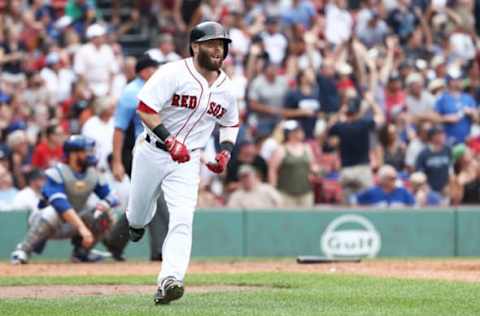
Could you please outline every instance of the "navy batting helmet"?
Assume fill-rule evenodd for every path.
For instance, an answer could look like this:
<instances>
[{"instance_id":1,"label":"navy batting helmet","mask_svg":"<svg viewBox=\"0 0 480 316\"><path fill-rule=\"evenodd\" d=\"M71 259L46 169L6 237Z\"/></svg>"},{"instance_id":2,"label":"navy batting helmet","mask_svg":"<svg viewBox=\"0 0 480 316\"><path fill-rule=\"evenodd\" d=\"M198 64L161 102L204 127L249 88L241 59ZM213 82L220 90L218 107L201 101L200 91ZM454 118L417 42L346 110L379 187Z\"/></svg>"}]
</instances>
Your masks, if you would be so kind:
<instances>
[{"instance_id":1,"label":"navy batting helmet","mask_svg":"<svg viewBox=\"0 0 480 316\"><path fill-rule=\"evenodd\" d=\"M190 37L190 53L193 57L193 51L191 47L191 43L197 43L215 39L219 39L223 40L224 44L224 59L228 54L228 44L232 42L226 31L222 25L216 22L210 21L206 21L208 22L203 22L197 25L191 30Z\"/></svg>"},{"instance_id":2,"label":"navy batting helmet","mask_svg":"<svg viewBox=\"0 0 480 316\"><path fill-rule=\"evenodd\" d=\"M63 143L63 150L65 155L68 156L69 153L79 151L90 151L94 149L95 145L95 141L91 138L81 135L72 135ZM87 163L90 167L96 165L97 161L96 156L89 154L87 157Z\"/></svg>"}]
</instances>

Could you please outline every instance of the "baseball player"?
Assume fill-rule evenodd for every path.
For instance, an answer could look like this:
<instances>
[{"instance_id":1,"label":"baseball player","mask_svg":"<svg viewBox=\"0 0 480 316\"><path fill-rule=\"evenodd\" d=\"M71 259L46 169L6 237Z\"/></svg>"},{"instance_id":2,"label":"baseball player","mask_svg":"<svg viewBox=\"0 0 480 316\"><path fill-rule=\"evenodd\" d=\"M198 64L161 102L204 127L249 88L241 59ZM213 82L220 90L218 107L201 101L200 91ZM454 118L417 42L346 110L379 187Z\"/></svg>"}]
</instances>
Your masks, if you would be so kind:
<instances>
[{"instance_id":1,"label":"baseball player","mask_svg":"<svg viewBox=\"0 0 480 316\"><path fill-rule=\"evenodd\" d=\"M42 190L42 198L39 204L39 210L31 221L31 225L24 240L17 247L11 256L11 264L27 263L32 252L41 253L48 239L65 239L72 238L72 243L74 247L72 255L72 262L87 262L98 261L99 257L92 254L90 250L94 243L101 238L108 229L110 224L109 209L117 204L117 199L110 193L110 189L95 167L97 158L91 153L95 145L94 141L84 136L72 135L64 143L63 148L65 155L65 163L59 163L46 170L46 182ZM86 202L91 193L95 193L101 200L95 209L86 209Z\"/></svg>"},{"instance_id":2,"label":"baseball player","mask_svg":"<svg viewBox=\"0 0 480 316\"><path fill-rule=\"evenodd\" d=\"M222 25L215 22L204 22L194 27L190 34L190 52L193 57L162 65L146 83L138 95L139 103L137 111L146 129L144 133L137 141L133 156L131 193L127 209L130 239L135 242L142 238L146 226L155 214L156 199L162 189L167 204L169 215L169 229L162 248L163 259L162 267L157 279L158 289L154 297L155 304L166 304L181 297L184 291L183 280L189 263L191 251L193 214L196 205L199 179L201 149L205 147L217 123L220 125L220 149L213 162L206 163L211 172L220 173L224 171L228 162L237 137L239 125L239 116L230 80L220 68L228 52L229 39Z\"/></svg>"},{"instance_id":3,"label":"baseball player","mask_svg":"<svg viewBox=\"0 0 480 316\"><path fill-rule=\"evenodd\" d=\"M132 151L135 140L144 130L139 117L136 113L136 108L138 103L137 96L138 93L148 79L152 76L159 64L146 53L138 59L135 68L137 76L134 80L127 85L117 105L115 113L115 128L113 140L113 159L112 164L113 174L118 181L122 180L126 173L131 176ZM161 248L168 229L168 214L163 196L161 193L157 203L157 211L150 224L148 225L150 233L150 260L162 260ZM118 261L124 261L123 252L127 245L128 241L128 223L125 214L122 214L117 221L110 232L102 242L111 253L113 258Z\"/></svg>"}]
</instances>

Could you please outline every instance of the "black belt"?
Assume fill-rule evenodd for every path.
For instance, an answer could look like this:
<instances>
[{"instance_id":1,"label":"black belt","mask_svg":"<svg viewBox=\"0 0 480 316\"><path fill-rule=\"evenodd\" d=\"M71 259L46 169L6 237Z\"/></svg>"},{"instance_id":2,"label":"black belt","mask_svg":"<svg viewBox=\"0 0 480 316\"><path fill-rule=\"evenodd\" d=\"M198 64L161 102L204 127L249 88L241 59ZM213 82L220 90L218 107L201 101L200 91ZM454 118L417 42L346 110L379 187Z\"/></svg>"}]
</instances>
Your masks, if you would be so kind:
<instances>
[{"instance_id":1,"label":"black belt","mask_svg":"<svg viewBox=\"0 0 480 316\"><path fill-rule=\"evenodd\" d=\"M167 151L168 151L164 143L161 142L157 140L158 141L155 141L151 138L149 134L147 134L145 138L145 140L149 143L162 150Z\"/></svg>"},{"instance_id":2,"label":"black belt","mask_svg":"<svg viewBox=\"0 0 480 316\"><path fill-rule=\"evenodd\" d=\"M168 152L167 148L166 148L165 144L157 140L158 141L155 141L151 138L149 134L146 134L145 140L149 143L160 149ZM197 150L202 148L193 148L195 149L191 149L190 152L196 151Z\"/></svg>"}]
</instances>

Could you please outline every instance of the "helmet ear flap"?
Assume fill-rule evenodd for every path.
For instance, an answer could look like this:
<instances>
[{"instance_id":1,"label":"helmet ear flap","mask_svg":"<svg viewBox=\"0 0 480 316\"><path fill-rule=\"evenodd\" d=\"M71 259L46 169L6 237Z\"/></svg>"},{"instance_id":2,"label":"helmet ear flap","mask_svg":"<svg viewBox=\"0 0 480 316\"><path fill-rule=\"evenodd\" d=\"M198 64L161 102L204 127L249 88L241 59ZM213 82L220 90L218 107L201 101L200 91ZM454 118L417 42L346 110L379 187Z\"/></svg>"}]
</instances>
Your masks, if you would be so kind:
<instances>
[{"instance_id":1,"label":"helmet ear flap","mask_svg":"<svg viewBox=\"0 0 480 316\"><path fill-rule=\"evenodd\" d=\"M226 40L223 41L224 47L224 59L228 56L229 44Z\"/></svg>"}]
</instances>

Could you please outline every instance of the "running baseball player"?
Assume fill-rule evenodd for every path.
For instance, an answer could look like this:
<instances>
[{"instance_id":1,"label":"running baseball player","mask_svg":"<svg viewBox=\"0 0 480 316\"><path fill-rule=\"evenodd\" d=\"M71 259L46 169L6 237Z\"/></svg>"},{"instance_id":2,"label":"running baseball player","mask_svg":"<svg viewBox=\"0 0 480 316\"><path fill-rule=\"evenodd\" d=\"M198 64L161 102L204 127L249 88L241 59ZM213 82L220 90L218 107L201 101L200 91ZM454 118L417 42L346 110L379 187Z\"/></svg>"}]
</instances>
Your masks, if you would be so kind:
<instances>
[{"instance_id":1,"label":"running baseball player","mask_svg":"<svg viewBox=\"0 0 480 316\"><path fill-rule=\"evenodd\" d=\"M129 233L131 241L139 241L145 232L144 228L154 216L157 196L163 191L170 217L169 229L162 248L163 259L162 267L157 279L158 287L154 297L155 304L166 304L181 297L184 292L183 280L189 263L191 251L193 214L196 206L199 178L201 149L205 147L217 123L220 125L220 149L213 162L206 163L211 172L222 173L226 167L237 137L239 125L239 116L230 80L221 69L224 60L228 53L228 46L231 41L222 26L215 22L204 22L194 27L190 34L190 52L193 57L165 64L148 80L138 95L139 103L137 111L146 128L144 133L137 141L133 157L131 194L127 209L127 217L129 224Z\"/></svg>"},{"instance_id":2,"label":"running baseball player","mask_svg":"<svg viewBox=\"0 0 480 316\"><path fill-rule=\"evenodd\" d=\"M11 255L11 264L23 264L27 263L32 252L41 253L48 239L67 239L72 238L72 243L74 247L71 259L75 262L91 262L100 260L99 256L92 254L90 250L95 242L99 240L108 229L110 224L109 209L117 204L117 199L110 193L110 189L95 167L97 158L91 153L96 143L91 139L80 135L72 135L64 143L65 163L58 163L53 167L46 170L46 182L42 190L42 199L39 204L39 210L31 220L31 224L25 238ZM87 209L86 204L88 198L93 192L102 200L95 209Z\"/></svg>"}]
</instances>

